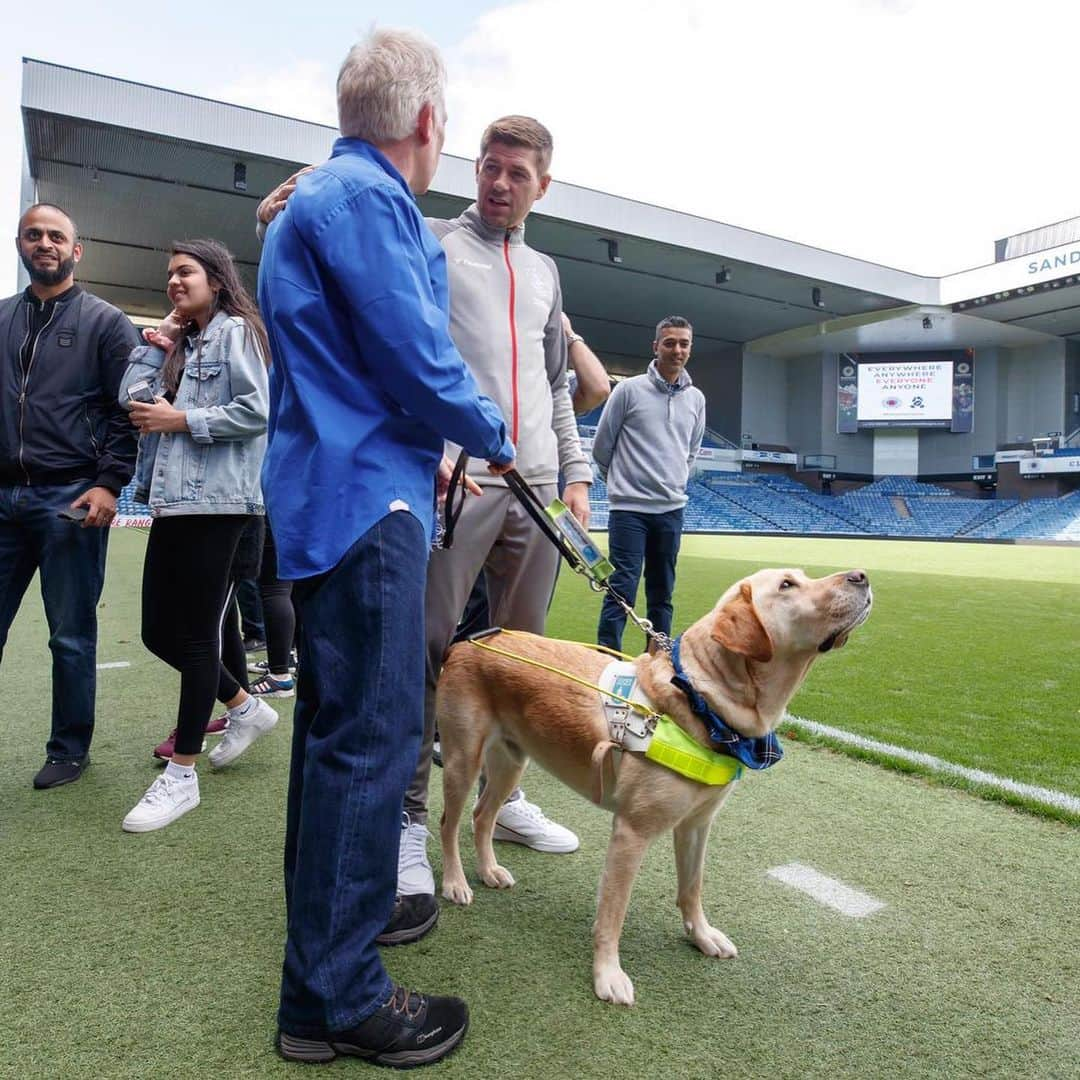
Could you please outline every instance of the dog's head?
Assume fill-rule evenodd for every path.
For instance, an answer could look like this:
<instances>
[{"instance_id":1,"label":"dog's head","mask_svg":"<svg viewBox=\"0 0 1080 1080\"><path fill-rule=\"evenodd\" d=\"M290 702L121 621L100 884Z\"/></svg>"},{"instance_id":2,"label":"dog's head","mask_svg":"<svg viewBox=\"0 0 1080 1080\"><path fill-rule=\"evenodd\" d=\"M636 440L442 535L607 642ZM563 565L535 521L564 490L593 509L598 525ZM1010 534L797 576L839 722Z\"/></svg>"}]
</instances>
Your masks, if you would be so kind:
<instances>
[{"instance_id":1,"label":"dog's head","mask_svg":"<svg viewBox=\"0 0 1080 1080\"><path fill-rule=\"evenodd\" d=\"M872 593L867 575L863 570L847 570L814 580L798 569L764 569L733 585L719 601L712 615L711 637L730 651L761 663L768 663L776 658L792 658L802 654L823 653L843 646L853 630L868 618L872 604Z\"/></svg>"}]
</instances>

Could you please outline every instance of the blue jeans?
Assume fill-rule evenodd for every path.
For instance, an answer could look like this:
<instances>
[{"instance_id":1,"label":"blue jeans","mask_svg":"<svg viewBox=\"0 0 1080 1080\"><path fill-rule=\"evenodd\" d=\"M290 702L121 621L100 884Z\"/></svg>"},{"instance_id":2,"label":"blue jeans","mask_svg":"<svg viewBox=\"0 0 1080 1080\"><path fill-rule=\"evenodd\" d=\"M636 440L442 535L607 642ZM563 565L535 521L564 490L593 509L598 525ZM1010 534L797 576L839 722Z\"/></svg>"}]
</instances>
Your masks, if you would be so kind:
<instances>
[{"instance_id":1,"label":"blue jeans","mask_svg":"<svg viewBox=\"0 0 1080 1080\"><path fill-rule=\"evenodd\" d=\"M287 935L279 1015L279 1028L301 1038L348 1030L370 1015L389 997L392 985L374 943L392 913L396 888L398 847L405 789L415 769L423 726L424 660L424 601L428 550L422 526L410 512L389 513L362 536L331 572L294 583L294 595L301 617L301 638L285 843Z\"/></svg>"},{"instance_id":2,"label":"blue jeans","mask_svg":"<svg viewBox=\"0 0 1080 1080\"><path fill-rule=\"evenodd\" d=\"M108 528L84 527L57 517L57 513L94 485L92 479L72 484L32 486L0 486L0 659L10 628L35 571L39 571L41 592L50 633L49 644L52 654L52 728L46 751L48 757L69 762L86 758L94 729L96 681L97 609L105 574Z\"/></svg>"},{"instance_id":3,"label":"blue jeans","mask_svg":"<svg viewBox=\"0 0 1080 1080\"><path fill-rule=\"evenodd\" d=\"M676 563L681 541L683 513L682 508L663 513L611 510L609 516L609 559L616 569L609 582L619 595L634 605L644 563L647 616L657 631L670 635L673 613L672 598L675 582ZM598 625L597 638L599 644L621 651L626 615L618 605L605 595Z\"/></svg>"}]
</instances>

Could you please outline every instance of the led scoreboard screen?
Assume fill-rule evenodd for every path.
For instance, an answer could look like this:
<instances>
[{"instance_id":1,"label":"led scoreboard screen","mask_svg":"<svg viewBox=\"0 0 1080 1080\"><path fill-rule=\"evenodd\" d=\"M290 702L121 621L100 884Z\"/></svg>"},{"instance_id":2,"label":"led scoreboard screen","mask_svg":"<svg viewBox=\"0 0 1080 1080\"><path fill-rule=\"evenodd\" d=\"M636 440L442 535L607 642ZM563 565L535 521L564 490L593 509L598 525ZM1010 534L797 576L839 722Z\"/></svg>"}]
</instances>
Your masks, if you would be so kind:
<instances>
[{"instance_id":1,"label":"led scoreboard screen","mask_svg":"<svg viewBox=\"0 0 1080 1080\"><path fill-rule=\"evenodd\" d=\"M912 362L863 362L858 365L857 380L858 387L857 418L859 422L930 421L952 421L952 361L937 359Z\"/></svg>"},{"instance_id":2,"label":"led scoreboard screen","mask_svg":"<svg viewBox=\"0 0 1080 1080\"><path fill-rule=\"evenodd\" d=\"M971 432L974 395L973 375L974 361L971 349L905 353L841 354L838 359L838 431L843 433L869 427L942 427L957 432Z\"/></svg>"}]
</instances>

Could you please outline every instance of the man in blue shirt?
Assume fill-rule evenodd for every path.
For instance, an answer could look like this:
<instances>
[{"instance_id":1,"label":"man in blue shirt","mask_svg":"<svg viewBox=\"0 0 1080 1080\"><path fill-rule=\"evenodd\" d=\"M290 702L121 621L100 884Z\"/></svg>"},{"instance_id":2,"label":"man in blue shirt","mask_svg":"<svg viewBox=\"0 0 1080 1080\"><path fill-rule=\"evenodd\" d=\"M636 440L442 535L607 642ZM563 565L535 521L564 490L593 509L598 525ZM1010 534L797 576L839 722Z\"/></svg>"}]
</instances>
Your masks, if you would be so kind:
<instances>
[{"instance_id":1,"label":"man in blue shirt","mask_svg":"<svg viewBox=\"0 0 1080 1080\"><path fill-rule=\"evenodd\" d=\"M435 46L417 34L380 29L350 52L338 77L340 132L331 160L306 176L268 233L260 269L259 298L272 344L270 443L262 476L283 579L294 579L302 631L285 853L288 928L279 1017L279 1050L289 1060L327 1061L342 1053L396 1066L431 1063L451 1051L465 1035L468 1013L462 1000L415 993L393 983L383 968L374 941L393 910L403 796L417 757L423 721L425 572L444 439L460 444L498 475L510 469L514 454L498 406L480 394L449 336L445 257L412 198L426 190L438 163L445 128L444 67Z\"/></svg>"}]
</instances>

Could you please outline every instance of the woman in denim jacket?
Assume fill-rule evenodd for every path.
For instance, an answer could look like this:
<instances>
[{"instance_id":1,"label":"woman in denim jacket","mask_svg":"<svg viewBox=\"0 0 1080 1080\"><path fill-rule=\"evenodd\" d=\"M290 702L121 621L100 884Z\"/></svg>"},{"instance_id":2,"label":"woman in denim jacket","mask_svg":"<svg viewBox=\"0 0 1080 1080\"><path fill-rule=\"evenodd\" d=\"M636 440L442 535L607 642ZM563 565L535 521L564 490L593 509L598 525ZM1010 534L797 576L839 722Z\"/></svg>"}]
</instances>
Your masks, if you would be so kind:
<instances>
[{"instance_id":1,"label":"woman in denim jacket","mask_svg":"<svg viewBox=\"0 0 1080 1080\"><path fill-rule=\"evenodd\" d=\"M123 830L142 833L163 827L200 804L195 766L216 696L229 707L229 725L221 742L209 755L212 766L227 765L277 722L277 713L266 703L250 695L221 661L221 627L231 604L231 569L242 532L264 513L259 481L269 406L266 333L253 301L244 288L229 251L213 240L176 243L169 262L167 292L174 309L156 330L143 331L147 344L134 350L119 392L141 434L136 472L137 496L148 503L154 516L146 551L142 592L142 639L148 649L182 674L173 757L123 823Z\"/></svg>"}]
</instances>

